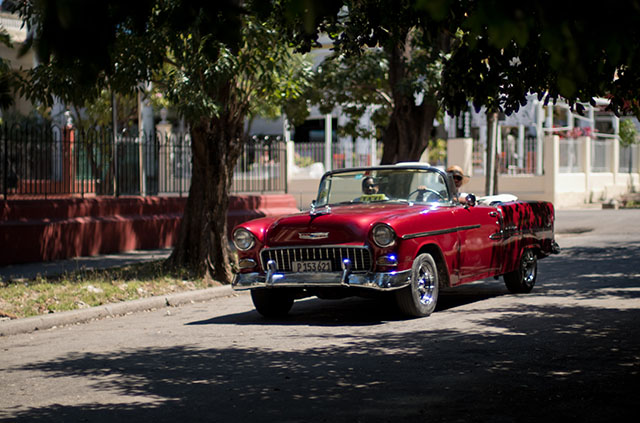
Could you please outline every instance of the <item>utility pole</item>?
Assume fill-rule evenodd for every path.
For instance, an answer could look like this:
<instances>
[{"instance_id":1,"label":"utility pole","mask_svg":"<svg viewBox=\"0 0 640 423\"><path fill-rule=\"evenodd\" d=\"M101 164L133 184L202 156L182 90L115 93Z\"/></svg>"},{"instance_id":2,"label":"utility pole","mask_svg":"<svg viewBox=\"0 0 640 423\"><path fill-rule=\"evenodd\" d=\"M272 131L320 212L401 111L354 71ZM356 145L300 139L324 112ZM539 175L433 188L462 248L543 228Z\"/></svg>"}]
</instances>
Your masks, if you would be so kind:
<instances>
[{"instance_id":1,"label":"utility pole","mask_svg":"<svg viewBox=\"0 0 640 423\"><path fill-rule=\"evenodd\" d=\"M112 108L112 117L113 139L112 164L113 168L113 191L115 196L119 195L118 194L117 173L118 168L117 163L117 136L118 132L117 123L117 109L116 96L115 91L112 90L111 96Z\"/></svg>"},{"instance_id":2,"label":"utility pole","mask_svg":"<svg viewBox=\"0 0 640 423\"><path fill-rule=\"evenodd\" d=\"M485 195L495 195L496 178L497 180L496 169L497 124L498 118L498 113L487 111L487 152L486 163L487 163L485 175Z\"/></svg>"},{"instance_id":3,"label":"utility pole","mask_svg":"<svg viewBox=\"0 0 640 423\"><path fill-rule=\"evenodd\" d=\"M325 148L324 159L325 171L333 170L332 168L333 164L332 149L332 139L333 141L332 132L332 114L326 114L325 117Z\"/></svg>"},{"instance_id":4,"label":"utility pole","mask_svg":"<svg viewBox=\"0 0 640 423\"><path fill-rule=\"evenodd\" d=\"M149 147L149 143L145 136L143 128L143 95L142 91L143 87L140 87L137 94L138 122L138 143L139 165L139 187L140 195L145 196L146 194L146 176L145 161L148 160L147 154L152 150Z\"/></svg>"}]
</instances>

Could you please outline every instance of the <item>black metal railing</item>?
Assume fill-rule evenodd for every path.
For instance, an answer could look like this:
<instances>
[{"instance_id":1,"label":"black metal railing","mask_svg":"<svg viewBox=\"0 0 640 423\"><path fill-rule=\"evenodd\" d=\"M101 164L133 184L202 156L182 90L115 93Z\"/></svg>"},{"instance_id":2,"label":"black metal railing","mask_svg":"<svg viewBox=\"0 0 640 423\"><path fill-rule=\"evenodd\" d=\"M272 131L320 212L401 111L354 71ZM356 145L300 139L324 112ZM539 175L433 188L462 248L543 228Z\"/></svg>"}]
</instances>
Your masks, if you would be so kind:
<instances>
[{"instance_id":1,"label":"black metal railing","mask_svg":"<svg viewBox=\"0 0 640 423\"><path fill-rule=\"evenodd\" d=\"M1 125L0 133L0 192L5 199L13 196L110 195L184 195L188 192L191 181L191 142L188 134L167 134L159 133L148 136L117 136L115 142L111 129L82 131L69 127L44 126L38 127L13 126ZM252 193L287 192L286 146L278 137L255 137L246 141L244 151L236 167L231 191L235 193Z\"/></svg>"},{"instance_id":2,"label":"black metal railing","mask_svg":"<svg viewBox=\"0 0 640 423\"><path fill-rule=\"evenodd\" d=\"M239 193L244 192L248 193L257 192L263 193L287 191L287 154L286 145L282 138L277 136L253 136L245 142L243 154L236 165L232 187L232 192Z\"/></svg>"}]
</instances>

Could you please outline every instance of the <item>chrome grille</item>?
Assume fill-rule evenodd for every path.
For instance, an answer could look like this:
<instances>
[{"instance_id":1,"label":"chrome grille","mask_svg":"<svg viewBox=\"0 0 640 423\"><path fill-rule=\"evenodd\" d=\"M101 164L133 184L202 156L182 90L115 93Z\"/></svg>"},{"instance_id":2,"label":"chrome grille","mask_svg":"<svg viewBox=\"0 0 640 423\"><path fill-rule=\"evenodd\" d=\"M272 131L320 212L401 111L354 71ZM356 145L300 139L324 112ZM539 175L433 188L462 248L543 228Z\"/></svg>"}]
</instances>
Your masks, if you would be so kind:
<instances>
[{"instance_id":1,"label":"chrome grille","mask_svg":"<svg viewBox=\"0 0 640 423\"><path fill-rule=\"evenodd\" d=\"M372 261L369 249L365 247L347 247L330 246L326 247L310 247L278 248L264 249L261 253L263 268L266 268L266 264L270 259L276 262L278 271L287 272L291 271L291 263L294 261L306 261L327 260L331 261L331 271L342 271L341 263L343 259L347 258L352 262L352 272L362 272L369 271L372 266Z\"/></svg>"}]
</instances>

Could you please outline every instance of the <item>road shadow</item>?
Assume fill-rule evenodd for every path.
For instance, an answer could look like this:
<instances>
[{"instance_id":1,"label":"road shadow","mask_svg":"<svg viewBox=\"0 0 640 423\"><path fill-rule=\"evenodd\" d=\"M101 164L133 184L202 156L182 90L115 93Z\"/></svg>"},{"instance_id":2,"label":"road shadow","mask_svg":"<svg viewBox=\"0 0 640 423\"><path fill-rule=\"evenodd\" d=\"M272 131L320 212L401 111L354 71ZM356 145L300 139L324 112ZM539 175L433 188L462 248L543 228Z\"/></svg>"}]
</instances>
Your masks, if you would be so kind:
<instances>
[{"instance_id":1,"label":"road shadow","mask_svg":"<svg viewBox=\"0 0 640 423\"><path fill-rule=\"evenodd\" d=\"M534 293L556 296L563 296L572 295L582 297L599 298L613 294L621 297L632 298L638 298L640 291L634 288L640 287L640 271L638 265L640 258L640 243L629 243L625 244L612 242L603 247L579 246L563 249L559 255L554 255L539 262L539 268L538 281Z\"/></svg>"},{"instance_id":2,"label":"road shadow","mask_svg":"<svg viewBox=\"0 0 640 423\"><path fill-rule=\"evenodd\" d=\"M277 325L334 326L362 326L379 325L387 322L413 319L400 313L392 297L388 298L366 298L354 297L338 300L326 300L313 297L302 300L297 300L287 316L280 318L265 318L254 310L247 312L235 313L187 323L187 325L214 325L221 324L244 325ZM503 295L508 292L501 283L489 283L482 282L471 285L455 288L448 288L440 293L435 313L497 296Z\"/></svg>"},{"instance_id":3,"label":"road shadow","mask_svg":"<svg viewBox=\"0 0 640 423\"><path fill-rule=\"evenodd\" d=\"M640 328L637 324L640 310L595 309L591 307L525 305L510 309L478 311L476 324L464 330L428 328L407 332L362 333L358 331L327 340L325 344L311 348L280 350L277 338L269 348L198 348L182 344L171 347L129 349L101 354L77 352L56 359L7 370L45 373L46 377L63 381L78 379L91 390L112 399L115 394L127 399L114 402L93 402L1 411L2 421L21 422L136 422L140 421L171 422L179 421L250 422L410 422L419 421L442 422L502 422L581 421L585 422L628 421L637 406L637 393L640 388ZM289 334L293 342L304 334Z\"/></svg>"}]
</instances>

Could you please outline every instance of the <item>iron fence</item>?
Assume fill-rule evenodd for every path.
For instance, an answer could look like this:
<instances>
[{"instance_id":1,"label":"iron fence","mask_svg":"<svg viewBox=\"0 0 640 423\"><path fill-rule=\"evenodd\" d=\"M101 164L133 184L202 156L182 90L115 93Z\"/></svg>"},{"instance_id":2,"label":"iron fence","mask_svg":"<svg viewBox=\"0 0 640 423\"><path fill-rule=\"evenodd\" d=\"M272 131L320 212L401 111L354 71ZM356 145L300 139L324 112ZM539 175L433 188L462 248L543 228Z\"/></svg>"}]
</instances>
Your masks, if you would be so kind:
<instances>
[{"instance_id":1,"label":"iron fence","mask_svg":"<svg viewBox=\"0 0 640 423\"><path fill-rule=\"evenodd\" d=\"M624 147L622 146L620 147L619 158L619 172L624 173L634 173L638 171L638 152L639 146L636 144Z\"/></svg>"},{"instance_id":2,"label":"iron fence","mask_svg":"<svg viewBox=\"0 0 640 423\"><path fill-rule=\"evenodd\" d=\"M611 139L593 138L591 141L591 171L595 173L612 172L611 165L611 156L615 140Z\"/></svg>"},{"instance_id":3,"label":"iron fence","mask_svg":"<svg viewBox=\"0 0 640 423\"><path fill-rule=\"evenodd\" d=\"M238 193L250 193L255 192L266 193L287 191L287 172L286 143L278 136L254 136L245 141L244 151L235 168L231 192Z\"/></svg>"},{"instance_id":4,"label":"iron fence","mask_svg":"<svg viewBox=\"0 0 640 423\"><path fill-rule=\"evenodd\" d=\"M585 153L584 151L584 139L580 138L559 138L559 173L573 173L584 172L583 159Z\"/></svg>"},{"instance_id":5,"label":"iron fence","mask_svg":"<svg viewBox=\"0 0 640 423\"><path fill-rule=\"evenodd\" d=\"M115 141L111 129L82 131L69 127L43 126L39 127L11 126L3 125L0 129L0 192L5 199L14 196L116 195L183 195L188 192L191 182L191 141L188 134L153 134L149 136L118 136ZM286 192L286 148L280 138L252 138L246 142L244 153L236 166L231 191L236 193L243 192Z\"/></svg>"},{"instance_id":6,"label":"iron fence","mask_svg":"<svg viewBox=\"0 0 640 423\"><path fill-rule=\"evenodd\" d=\"M539 147L536 137L528 136L520 139L508 134L501 138L497 146L496 159L496 163L497 169L500 174L516 175L532 175L537 173L537 157L539 153ZM480 139L479 135L472 140L472 163L474 175L484 175L486 170L486 139Z\"/></svg>"},{"instance_id":7,"label":"iron fence","mask_svg":"<svg viewBox=\"0 0 640 423\"><path fill-rule=\"evenodd\" d=\"M375 151L372 151L373 146L370 140L360 141L354 142L349 142L331 143L331 163L332 169L337 169L353 167L361 167L375 165L379 164L380 159L382 155L382 144L379 142L375 143ZM300 168L308 167L316 163L325 163L326 145L324 142L303 142L299 143L295 143L294 152L294 165Z\"/></svg>"},{"instance_id":8,"label":"iron fence","mask_svg":"<svg viewBox=\"0 0 640 423\"><path fill-rule=\"evenodd\" d=\"M499 170L501 174L524 174L531 175L536 173L536 160L538 152L538 143L535 137L529 136L519 139L510 135L502 138L499 152L500 166Z\"/></svg>"},{"instance_id":9,"label":"iron fence","mask_svg":"<svg viewBox=\"0 0 640 423\"><path fill-rule=\"evenodd\" d=\"M585 138L561 138L559 141L559 169L560 173L579 173L584 172L585 150L586 143ZM599 138L595 137L590 139L590 162L588 165L591 173L601 173L612 172L612 157L615 140L614 138ZM617 171L621 173L633 173L638 171L638 145L634 145L625 147L619 146L619 162Z\"/></svg>"}]
</instances>

